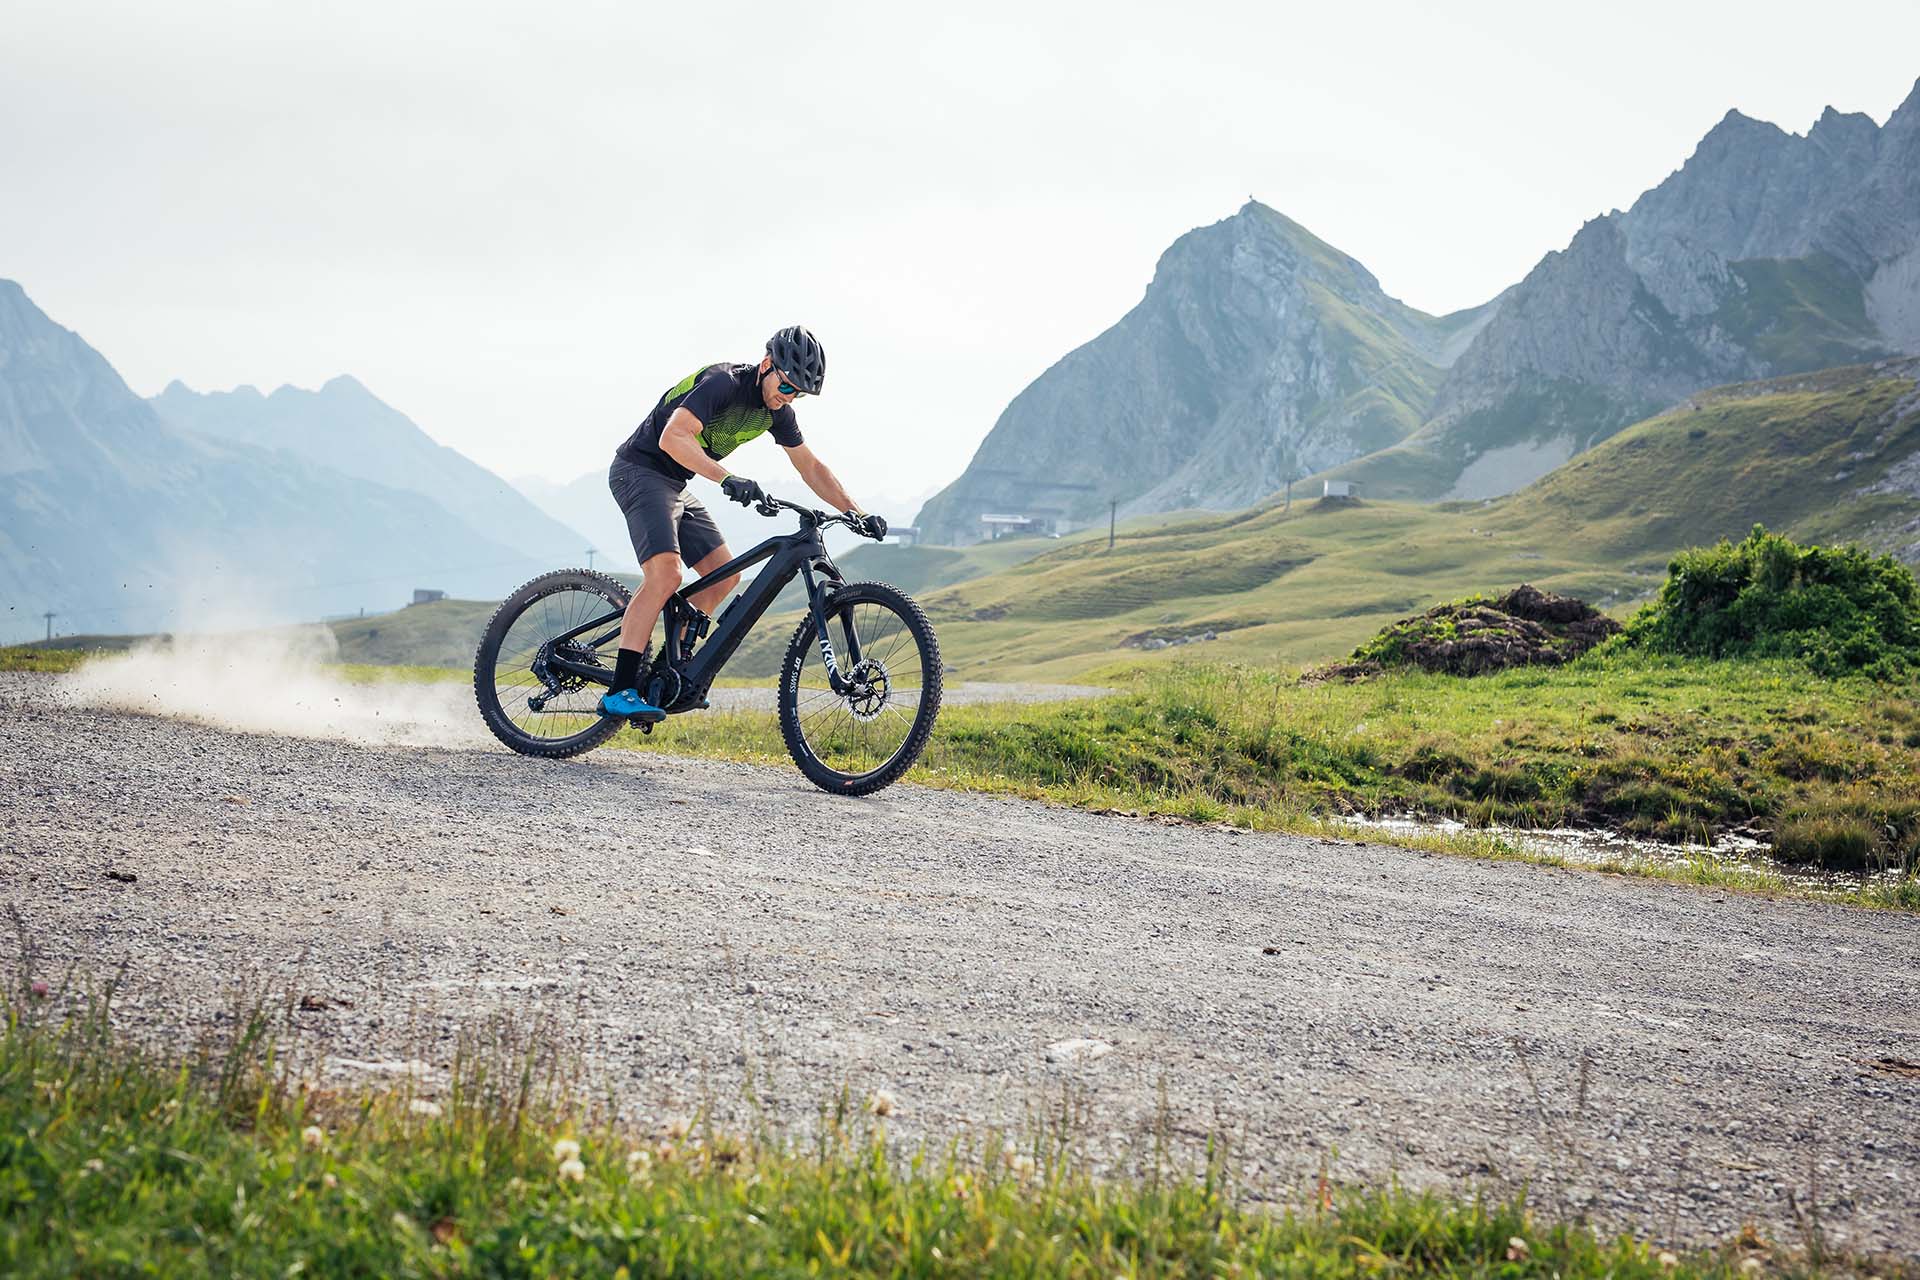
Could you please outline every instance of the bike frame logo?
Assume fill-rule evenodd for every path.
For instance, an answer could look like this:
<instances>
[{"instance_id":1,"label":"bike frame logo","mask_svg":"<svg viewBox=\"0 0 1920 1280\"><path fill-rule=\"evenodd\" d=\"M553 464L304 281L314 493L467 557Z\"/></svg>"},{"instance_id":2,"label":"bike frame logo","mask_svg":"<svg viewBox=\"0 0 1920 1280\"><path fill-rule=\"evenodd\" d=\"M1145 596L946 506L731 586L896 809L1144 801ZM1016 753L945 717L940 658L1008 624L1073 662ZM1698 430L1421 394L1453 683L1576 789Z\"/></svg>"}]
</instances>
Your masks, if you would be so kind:
<instances>
[{"instance_id":1,"label":"bike frame logo","mask_svg":"<svg viewBox=\"0 0 1920 1280\"><path fill-rule=\"evenodd\" d=\"M837 658L829 637L827 628L823 626L820 630L819 639L825 666L830 678L839 676L837 664Z\"/></svg>"}]
</instances>

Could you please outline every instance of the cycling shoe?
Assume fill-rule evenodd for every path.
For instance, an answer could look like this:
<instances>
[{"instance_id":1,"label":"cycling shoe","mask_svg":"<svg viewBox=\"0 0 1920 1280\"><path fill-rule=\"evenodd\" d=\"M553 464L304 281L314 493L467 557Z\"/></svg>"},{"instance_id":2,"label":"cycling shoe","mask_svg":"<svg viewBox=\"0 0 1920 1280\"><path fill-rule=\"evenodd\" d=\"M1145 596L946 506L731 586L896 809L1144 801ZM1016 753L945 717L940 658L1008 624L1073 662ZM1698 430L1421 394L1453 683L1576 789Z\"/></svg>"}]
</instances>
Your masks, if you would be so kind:
<instances>
[{"instance_id":1,"label":"cycling shoe","mask_svg":"<svg viewBox=\"0 0 1920 1280\"><path fill-rule=\"evenodd\" d=\"M624 718L637 723L653 723L665 720L666 714L664 710L644 700L635 689L628 689L603 695L598 703L600 712L604 716Z\"/></svg>"}]
</instances>

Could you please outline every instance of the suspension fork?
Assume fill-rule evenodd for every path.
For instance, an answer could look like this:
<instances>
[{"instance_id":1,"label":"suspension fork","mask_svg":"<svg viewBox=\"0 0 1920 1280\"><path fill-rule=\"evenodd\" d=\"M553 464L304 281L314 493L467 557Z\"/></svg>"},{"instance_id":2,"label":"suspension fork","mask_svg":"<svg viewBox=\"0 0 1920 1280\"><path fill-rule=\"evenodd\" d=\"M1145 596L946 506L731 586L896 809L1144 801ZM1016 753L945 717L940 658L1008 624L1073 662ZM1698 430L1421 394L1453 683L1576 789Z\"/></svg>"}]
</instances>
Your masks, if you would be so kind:
<instances>
[{"instance_id":1,"label":"suspension fork","mask_svg":"<svg viewBox=\"0 0 1920 1280\"><path fill-rule=\"evenodd\" d=\"M817 639L827 673L830 687L836 695L845 696L852 689L852 683L841 673L839 659L835 652L824 607L825 588L815 579L812 564L805 564L802 569ZM862 660L859 641L849 612L843 619L843 637L848 651L845 657L856 667Z\"/></svg>"}]
</instances>

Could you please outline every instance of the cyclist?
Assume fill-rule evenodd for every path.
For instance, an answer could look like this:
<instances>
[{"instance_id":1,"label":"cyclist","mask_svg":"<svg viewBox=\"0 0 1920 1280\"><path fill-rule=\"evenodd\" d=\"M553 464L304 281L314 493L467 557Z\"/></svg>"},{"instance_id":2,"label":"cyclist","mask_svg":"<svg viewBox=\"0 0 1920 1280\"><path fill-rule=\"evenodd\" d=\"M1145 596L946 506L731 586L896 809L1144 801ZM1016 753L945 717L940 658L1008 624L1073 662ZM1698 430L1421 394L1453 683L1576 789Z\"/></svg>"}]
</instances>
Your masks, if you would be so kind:
<instances>
[{"instance_id":1,"label":"cyclist","mask_svg":"<svg viewBox=\"0 0 1920 1280\"><path fill-rule=\"evenodd\" d=\"M666 602L682 585L682 561L700 578L733 558L709 512L686 488L695 474L717 482L727 498L747 506L765 496L759 484L720 465L740 445L766 432L784 447L799 477L821 499L853 519L856 531L877 540L886 534L884 519L863 512L822 460L804 444L792 405L799 397L821 393L825 363L822 345L805 327L791 326L775 332L758 364L708 364L670 388L617 451L609 473L610 488L627 521L644 580L625 611L610 691L598 703L602 714L649 722L664 719L664 710L646 701L640 691L646 684L645 652L653 628ZM698 609L711 614L739 582L737 573L690 597Z\"/></svg>"}]
</instances>

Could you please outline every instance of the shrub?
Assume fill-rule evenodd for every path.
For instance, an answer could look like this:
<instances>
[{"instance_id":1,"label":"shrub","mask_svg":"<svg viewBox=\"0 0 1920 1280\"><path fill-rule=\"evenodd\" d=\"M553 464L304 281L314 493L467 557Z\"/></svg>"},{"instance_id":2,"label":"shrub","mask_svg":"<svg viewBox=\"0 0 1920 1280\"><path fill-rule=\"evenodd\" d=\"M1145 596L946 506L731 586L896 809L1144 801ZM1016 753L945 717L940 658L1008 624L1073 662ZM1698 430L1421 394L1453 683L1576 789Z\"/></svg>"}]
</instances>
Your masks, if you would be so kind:
<instances>
[{"instance_id":1,"label":"shrub","mask_svg":"<svg viewBox=\"0 0 1920 1280\"><path fill-rule=\"evenodd\" d=\"M1875 861L1876 847L1875 831L1856 819L1835 815L1817 815L1788 819L1781 824L1774 841L1774 856L1779 861L1793 865L1810 865L1833 870L1863 870Z\"/></svg>"},{"instance_id":2,"label":"shrub","mask_svg":"<svg viewBox=\"0 0 1920 1280\"><path fill-rule=\"evenodd\" d=\"M1757 525L1745 541L1683 551L1672 560L1662 592L1629 623L1626 642L1655 651L1718 658L1751 656L1805 660L1819 675L1863 673L1881 679L1899 678L1920 670L1920 586L1911 570L1890 556L1877 556L1857 546L1802 546Z\"/></svg>"}]
</instances>

